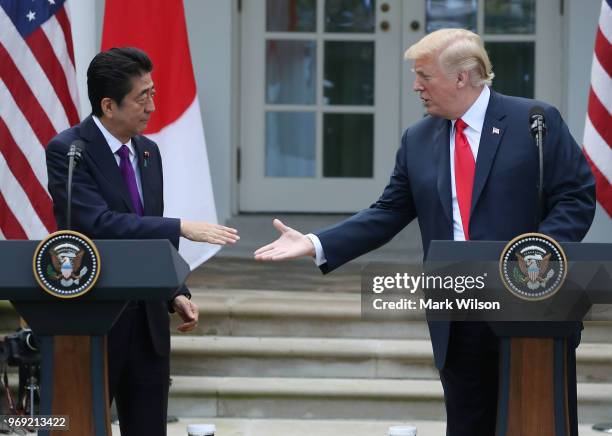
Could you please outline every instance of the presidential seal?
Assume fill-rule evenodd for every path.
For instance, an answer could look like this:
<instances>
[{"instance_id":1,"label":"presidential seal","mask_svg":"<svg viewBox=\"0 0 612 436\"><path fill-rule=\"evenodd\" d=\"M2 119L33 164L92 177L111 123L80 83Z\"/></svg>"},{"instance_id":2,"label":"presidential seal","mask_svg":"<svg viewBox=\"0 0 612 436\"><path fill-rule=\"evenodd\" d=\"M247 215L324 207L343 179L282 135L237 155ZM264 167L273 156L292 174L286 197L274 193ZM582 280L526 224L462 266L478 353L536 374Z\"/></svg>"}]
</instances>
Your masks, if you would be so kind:
<instances>
[{"instance_id":1,"label":"presidential seal","mask_svg":"<svg viewBox=\"0 0 612 436\"><path fill-rule=\"evenodd\" d=\"M499 265L501 278L504 285L510 292L520 298L531 301L536 301L550 298L560 289L565 280L567 272L567 259L560 245L553 239L545 235L537 233L527 233L517 237L508 243L502 252Z\"/></svg>"},{"instance_id":2,"label":"presidential seal","mask_svg":"<svg viewBox=\"0 0 612 436\"><path fill-rule=\"evenodd\" d=\"M85 294L96 284L100 271L100 257L95 245L89 238L77 232L65 230L53 233L40 242L34 253L33 264L34 277L42 289L53 296L60 298L76 298Z\"/></svg>"}]
</instances>

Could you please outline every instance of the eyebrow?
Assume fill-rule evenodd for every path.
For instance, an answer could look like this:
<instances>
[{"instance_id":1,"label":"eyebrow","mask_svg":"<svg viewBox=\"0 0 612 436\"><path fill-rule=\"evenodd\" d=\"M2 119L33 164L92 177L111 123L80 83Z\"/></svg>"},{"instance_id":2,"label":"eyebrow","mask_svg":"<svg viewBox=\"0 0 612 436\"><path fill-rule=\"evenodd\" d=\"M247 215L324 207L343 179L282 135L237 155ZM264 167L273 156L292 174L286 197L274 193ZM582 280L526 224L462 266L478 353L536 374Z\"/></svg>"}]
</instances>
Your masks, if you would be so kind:
<instances>
[{"instance_id":1,"label":"eyebrow","mask_svg":"<svg viewBox=\"0 0 612 436\"><path fill-rule=\"evenodd\" d=\"M155 87L153 84L152 86L144 89L139 93L139 96L145 95L146 94L150 91L155 91Z\"/></svg>"},{"instance_id":2,"label":"eyebrow","mask_svg":"<svg viewBox=\"0 0 612 436\"><path fill-rule=\"evenodd\" d=\"M411 68L411 71L418 75L425 76L430 76L432 75L425 72L421 69L419 69Z\"/></svg>"}]
</instances>

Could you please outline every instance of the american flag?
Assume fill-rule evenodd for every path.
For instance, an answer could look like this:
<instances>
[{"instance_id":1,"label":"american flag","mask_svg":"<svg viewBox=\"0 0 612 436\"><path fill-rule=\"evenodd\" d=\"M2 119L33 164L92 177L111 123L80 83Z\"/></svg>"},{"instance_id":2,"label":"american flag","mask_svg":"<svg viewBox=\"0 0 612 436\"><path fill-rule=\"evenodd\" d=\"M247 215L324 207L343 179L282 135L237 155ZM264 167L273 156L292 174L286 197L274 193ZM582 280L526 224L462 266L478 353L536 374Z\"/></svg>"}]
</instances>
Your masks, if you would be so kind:
<instances>
[{"instance_id":1,"label":"american flag","mask_svg":"<svg viewBox=\"0 0 612 436\"><path fill-rule=\"evenodd\" d=\"M79 122L74 57L70 24L65 0L0 0L0 239L40 239L56 229L51 199L46 189L47 179L44 147L54 135Z\"/></svg>"},{"instance_id":2,"label":"american flag","mask_svg":"<svg viewBox=\"0 0 612 436\"><path fill-rule=\"evenodd\" d=\"M584 146L584 153L588 160L596 180L597 200L612 219L612 80L612 0L603 0L595 44L591 75L591 84L588 101L588 110L585 125L583 142Z\"/></svg>"}]
</instances>

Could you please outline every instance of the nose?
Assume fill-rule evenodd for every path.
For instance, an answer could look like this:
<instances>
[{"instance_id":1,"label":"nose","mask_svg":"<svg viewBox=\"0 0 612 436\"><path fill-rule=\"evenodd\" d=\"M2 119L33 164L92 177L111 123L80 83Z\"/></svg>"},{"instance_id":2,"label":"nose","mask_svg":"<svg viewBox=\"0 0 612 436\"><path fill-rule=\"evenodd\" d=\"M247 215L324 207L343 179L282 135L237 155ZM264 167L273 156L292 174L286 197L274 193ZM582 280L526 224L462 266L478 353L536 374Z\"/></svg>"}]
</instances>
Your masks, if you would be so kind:
<instances>
[{"instance_id":1,"label":"nose","mask_svg":"<svg viewBox=\"0 0 612 436\"><path fill-rule=\"evenodd\" d=\"M153 98L149 98L145 107L145 110L147 113L151 113L155 111L155 106Z\"/></svg>"},{"instance_id":2,"label":"nose","mask_svg":"<svg viewBox=\"0 0 612 436\"><path fill-rule=\"evenodd\" d=\"M413 91L418 92L423 91L424 89L418 77L416 77L413 83Z\"/></svg>"}]
</instances>

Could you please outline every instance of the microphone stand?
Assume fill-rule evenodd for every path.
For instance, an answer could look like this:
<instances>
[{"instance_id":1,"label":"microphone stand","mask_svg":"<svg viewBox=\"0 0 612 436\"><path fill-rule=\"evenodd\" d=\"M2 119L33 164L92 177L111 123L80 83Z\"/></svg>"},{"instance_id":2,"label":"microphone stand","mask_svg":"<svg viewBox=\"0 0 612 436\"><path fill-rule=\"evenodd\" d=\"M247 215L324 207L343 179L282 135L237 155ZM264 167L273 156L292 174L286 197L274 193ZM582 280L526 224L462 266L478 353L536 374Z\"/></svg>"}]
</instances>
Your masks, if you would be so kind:
<instances>
[{"instance_id":1,"label":"microphone stand","mask_svg":"<svg viewBox=\"0 0 612 436\"><path fill-rule=\"evenodd\" d=\"M68 167L67 192L66 220L66 229L69 230L71 229L71 216L72 194L72 184L73 172L76 165L80 162L81 156L81 150L76 144L72 144L69 151L67 155L69 159Z\"/></svg>"},{"instance_id":2,"label":"microphone stand","mask_svg":"<svg viewBox=\"0 0 612 436\"><path fill-rule=\"evenodd\" d=\"M539 172L538 195L537 222L539 226L539 224L542 219L543 203L543 139L543 119L539 116L536 121L537 125L537 132L535 136L536 145L538 149L539 165Z\"/></svg>"}]
</instances>

